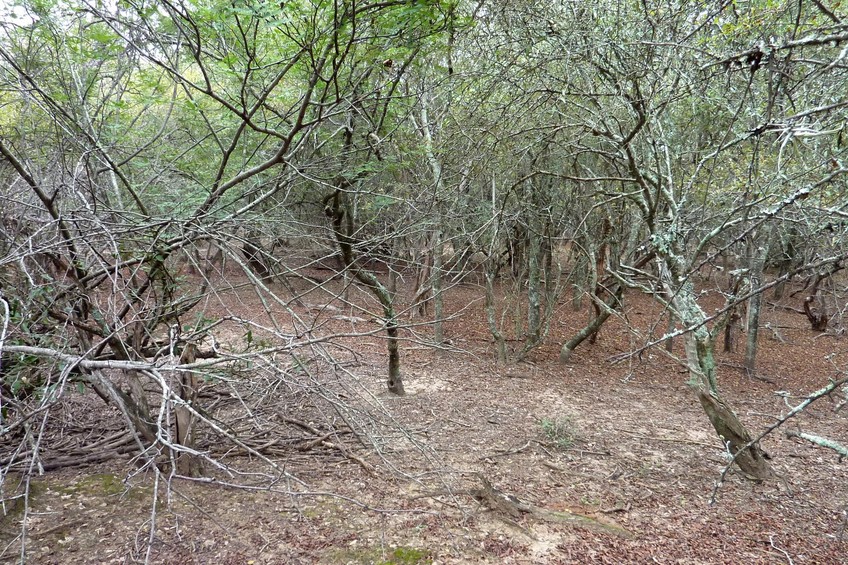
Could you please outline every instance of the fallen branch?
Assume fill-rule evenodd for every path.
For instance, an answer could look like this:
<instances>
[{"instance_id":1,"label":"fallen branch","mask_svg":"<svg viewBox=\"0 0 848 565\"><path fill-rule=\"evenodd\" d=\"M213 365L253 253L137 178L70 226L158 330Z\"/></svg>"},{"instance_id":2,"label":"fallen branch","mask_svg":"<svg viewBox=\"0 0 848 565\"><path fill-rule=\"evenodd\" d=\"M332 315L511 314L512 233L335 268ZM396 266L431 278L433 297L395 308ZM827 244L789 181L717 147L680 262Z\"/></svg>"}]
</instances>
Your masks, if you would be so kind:
<instances>
[{"instance_id":1,"label":"fallen branch","mask_svg":"<svg viewBox=\"0 0 848 565\"><path fill-rule=\"evenodd\" d=\"M76 449L66 450L51 449L47 454L41 454L42 464L45 471L53 470L61 468L74 467L92 463L102 462L119 456L138 451L137 446L133 444L134 440L133 436L122 431L116 434L102 438L93 443ZM0 467L15 466L26 463L32 455L32 451L28 450L0 460Z\"/></svg>"},{"instance_id":2,"label":"fallen branch","mask_svg":"<svg viewBox=\"0 0 848 565\"><path fill-rule=\"evenodd\" d=\"M498 490L482 475L478 474L483 486L470 492L473 497L493 510L503 513L514 519L518 518L523 514L528 514L539 520L570 525L574 527L615 535L627 539L633 538L633 534L620 526L588 516L567 511L555 511L536 506L523 501L512 495Z\"/></svg>"},{"instance_id":3,"label":"fallen branch","mask_svg":"<svg viewBox=\"0 0 848 565\"><path fill-rule=\"evenodd\" d=\"M534 440L528 440L525 444L519 447L513 449L505 450L499 450L495 453L490 455L486 455L479 457L479 460L489 459L487 458L501 457L519 453L530 447L533 441Z\"/></svg>"},{"instance_id":4,"label":"fallen branch","mask_svg":"<svg viewBox=\"0 0 848 565\"><path fill-rule=\"evenodd\" d=\"M50 471L63 468L70 468L94 463L98 463L111 460L120 456L137 452L137 446L128 444L122 447L98 451L91 453L79 453L46 459L42 458L42 466L44 471ZM13 467L27 463L28 459L24 453L24 457L5 463L4 467Z\"/></svg>"},{"instance_id":5,"label":"fallen branch","mask_svg":"<svg viewBox=\"0 0 848 565\"><path fill-rule=\"evenodd\" d=\"M334 431L324 434L313 426L302 421L284 416L279 416L282 421L299 427L316 437L305 444L299 449L306 450L319 445L337 450L345 457L357 463L371 476L376 476L375 467L353 453L341 444L328 441L328 438L337 432Z\"/></svg>"},{"instance_id":6,"label":"fallen branch","mask_svg":"<svg viewBox=\"0 0 848 565\"><path fill-rule=\"evenodd\" d=\"M803 432L787 431L786 436L790 438L798 438L832 450L839 454L839 461L841 462L843 458L848 457L848 448L832 440L815 435Z\"/></svg>"}]
</instances>

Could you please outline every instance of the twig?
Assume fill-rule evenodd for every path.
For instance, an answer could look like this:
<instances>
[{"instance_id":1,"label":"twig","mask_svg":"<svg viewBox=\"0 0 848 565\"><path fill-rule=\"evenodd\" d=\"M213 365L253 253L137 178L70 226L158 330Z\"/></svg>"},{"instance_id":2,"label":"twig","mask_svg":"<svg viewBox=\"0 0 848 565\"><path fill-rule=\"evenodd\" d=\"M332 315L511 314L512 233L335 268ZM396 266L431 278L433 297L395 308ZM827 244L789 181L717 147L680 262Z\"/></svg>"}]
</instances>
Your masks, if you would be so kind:
<instances>
[{"instance_id":1,"label":"twig","mask_svg":"<svg viewBox=\"0 0 848 565\"><path fill-rule=\"evenodd\" d=\"M470 424L469 424L455 420L449 418L445 418L445 421L448 422L464 427L469 428L474 427Z\"/></svg>"},{"instance_id":2,"label":"twig","mask_svg":"<svg viewBox=\"0 0 848 565\"><path fill-rule=\"evenodd\" d=\"M531 446L533 440L528 440L525 444L520 447L512 449L506 450L497 450L497 453L490 455L485 455L478 458L478 460L483 460L488 458L497 457L501 457L519 453L524 450Z\"/></svg>"},{"instance_id":3,"label":"twig","mask_svg":"<svg viewBox=\"0 0 848 565\"><path fill-rule=\"evenodd\" d=\"M839 459L840 463L845 457L848 457L848 448L832 440L815 435L803 432L790 431L785 432L787 437L795 437L832 450L839 454Z\"/></svg>"},{"instance_id":4,"label":"twig","mask_svg":"<svg viewBox=\"0 0 848 565\"><path fill-rule=\"evenodd\" d=\"M338 444L328 441L322 441L320 445L337 450L345 457L357 463L371 476L376 476L376 472L375 467L358 456L352 453L340 444Z\"/></svg>"},{"instance_id":5,"label":"twig","mask_svg":"<svg viewBox=\"0 0 848 565\"><path fill-rule=\"evenodd\" d=\"M568 448L563 450L564 451L575 452L580 454L581 456L585 454L589 455L604 456L611 456L611 451L607 450L603 451L598 451L586 450L579 448Z\"/></svg>"},{"instance_id":6,"label":"twig","mask_svg":"<svg viewBox=\"0 0 848 565\"><path fill-rule=\"evenodd\" d=\"M303 444L297 447L301 451L307 451L318 445L327 443L331 443L327 441L334 433L332 431L314 439L310 440Z\"/></svg>"},{"instance_id":7,"label":"twig","mask_svg":"<svg viewBox=\"0 0 848 565\"><path fill-rule=\"evenodd\" d=\"M596 475L592 475L572 470L559 466L547 461L543 461L542 464L547 467L553 470L565 473L576 476L594 480L598 478Z\"/></svg>"},{"instance_id":8,"label":"twig","mask_svg":"<svg viewBox=\"0 0 848 565\"><path fill-rule=\"evenodd\" d=\"M83 519L73 519L61 523L49 528L35 532L42 539L54 533L59 532L65 530L69 530L83 523Z\"/></svg>"},{"instance_id":9,"label":"twig","mask_svg":"<svg viewBox=\"0 0 848 565\"><path fill-rule=\"evenodd\" d=\"M769 539L771 547L780 552L785 556L789 564L790 565L795 565L791 557L788 552L783 549L776 546L774 542L774 534L769 535Z\"/></svg>"}]
</instances>

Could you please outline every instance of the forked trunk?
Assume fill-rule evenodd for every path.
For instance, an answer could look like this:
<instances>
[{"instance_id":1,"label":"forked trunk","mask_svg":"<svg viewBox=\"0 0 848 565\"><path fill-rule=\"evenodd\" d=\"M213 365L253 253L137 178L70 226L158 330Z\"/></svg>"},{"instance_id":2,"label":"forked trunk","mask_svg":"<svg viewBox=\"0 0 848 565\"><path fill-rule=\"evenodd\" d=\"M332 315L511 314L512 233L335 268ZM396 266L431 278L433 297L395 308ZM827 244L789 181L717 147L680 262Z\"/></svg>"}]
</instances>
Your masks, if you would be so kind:
<instances>
[{"instance_id":1,"label":"forked trunk","mask_svg":"<svg viewBox=\"0 0 848 565\"><path fill-rule=\"evenodd\" d=\"M598 314L584 327L562 346L559 359L561 363L568 363L573 352L581 343L591 336L595 336L614 310L620 307L623 290L622 286L617 286L615 294L611 297L610 301L605 303L605 307L601 308L595 303L595 307Z\"/></svg>"},{"instance_id":2,"label":"forked trunk","mask_svg":"<svg viewBox=\"0 0 848 565\"><path fill-rule=\"evenodd\" d=\"M399 395L405 394L400 367L400 356L397 319L394 307L392 294L377 278L372 272L360 266L354 253L354 228L351 214L343 202L344 194L340 188L325 197L325 212L332 220L333 228L346 272L350 272L353 277L367 287L381 304L387 335L387 345L389 360L387 387L389 392ZM345 181L339 180L340 187L349 188Z\"/></svg>"},{"instance_id":3,"label":"forked trunk","mask_svg":"<svg viewBox=\"0 0 848 565\"><path fill-rule=\"evenodd\" d=\"M605 322L615 310L621 308L624 288L612 277L607 276L601 284L593 283L593 287L604 289L607 299L603 301L603 307L596 302L592 302L598 314L590 320L590 322L562 346L559 359L563 363L568 362L574 350L589 337L597 334ZM633 269L640 269L651 261L655 256L655 252L651 251L638 259L633 265ZM599 301L602 299L595 295L592 300Z\"/></svg>"}]
</instances>

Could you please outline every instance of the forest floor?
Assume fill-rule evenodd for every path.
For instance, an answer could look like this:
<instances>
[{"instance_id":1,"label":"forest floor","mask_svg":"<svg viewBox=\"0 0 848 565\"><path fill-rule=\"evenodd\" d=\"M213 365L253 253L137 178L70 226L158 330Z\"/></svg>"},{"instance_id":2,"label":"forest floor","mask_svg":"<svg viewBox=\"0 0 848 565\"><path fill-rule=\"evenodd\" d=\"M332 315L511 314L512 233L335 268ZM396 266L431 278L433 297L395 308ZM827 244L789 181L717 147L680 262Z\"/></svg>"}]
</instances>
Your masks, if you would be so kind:
<instances>
[{"instance_id":1,"label":"forest floor","mask_svg":"<svg viewBox=\"0 0 848 565\"><path fill-rule=\"evenodd\" d=\"M546 345L518 364L497 365L478 286L466 283L447 294L445 333L453 349L441 352L413 340L403 342L402 359L407 395L399 398L384 392L385 343L378 334L337 338L357 352L352 374L392 415L399 439L379 438L380 449L316 442L314 450L278 457L288 473L304 484L286 483L298 496L266 486L250 490L176 480L169 492L123 458L51 471L30 482L26 554L29 563L165 563L172 564L369 563L846 563L847 550L848 466L830 451L775 432L762 442L778 478L758 485L731 471L716 491L726 461L722 445L686 384L687 376L680 363L658 347L615 363L616 356L638 349L646 339L628 330L623 319L610 319L596 343L579 346L568 365L558 363L558 345L587 320L587 309L575 313L567 300L558 308ZM812 332L801 314L768 302L763 311L758 380L743 373L741 352L720 355L720 390L754 434L760 432L808 395L848 368L848 337ZM835 411L835 400L823 398L786 426L848 443L848 410ZM5 501L0 529L0 563L20 560L21 504ZM628 294L625 311L627 323L645 333L658 318L658 308L647 296ZM350 334L378 327L360 313L348 311L323 326ZM243 290L218 307L234 312L261 311L257 297ZM96 429L104 410L92 410L65 425ZM798 309L801 298L786 298L782 303ZM13 490L10 473L3 497ZM515 497L500 504L498 495ZM683 353L678 338L674 355ZM664 320L654 332L665 332ZM79 395L98 406L91 395Z\"/></svg>"}]
</instances>

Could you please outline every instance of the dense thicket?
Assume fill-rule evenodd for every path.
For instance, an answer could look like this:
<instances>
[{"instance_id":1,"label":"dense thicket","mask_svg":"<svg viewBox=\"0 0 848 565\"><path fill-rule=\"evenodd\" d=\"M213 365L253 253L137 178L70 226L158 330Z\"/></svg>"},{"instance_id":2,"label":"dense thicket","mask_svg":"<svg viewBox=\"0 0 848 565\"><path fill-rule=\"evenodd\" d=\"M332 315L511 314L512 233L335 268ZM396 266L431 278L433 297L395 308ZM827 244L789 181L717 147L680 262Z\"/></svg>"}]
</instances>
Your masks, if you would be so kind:
<instances>
[{"instance_id":1,"label":"dense thicket","mask_svg":"<svg viewBox=\"0 0 848 565\"><path fill-rule=\"evenodd\" d=\"M0 350L2 354L2 433L31 446L40 419L74 389L92 389L120 412L147 461L170 457L183 474L197 474L208 454L194 449L194 431L201 428L239 445L240 439L207 413L196 397L197 380L222 379L262 397L278 389L255 387L258 379L280 379L322 397L356 429L365 429L330 385L353 377L334 360L333 339L301 311L326 285L312 271L327 268L347 283L338 299L349 301L349 288L365 289L387 345L389 391L404 393L400 338L442 346L443 295L459 282L478 282L498 358L520 360L544 342L561 342L563 363L584 340L594 340L607 317L621 312L626 288L651 294L665 309L660 331L638 335L646 349L678 336L684 341L688 384L736 461L749 475L762 479L772 474L758 447L722 395L714 354L721 337L732 348L745 312L747 370L755 375L759 310L763 292L797 278L808 279L798 307L816 331L844 330L841 309L828 292L848 257L847 131L848 12L819 2L522 2L406 1L122 0L118 2L19 0L8 6L0 27ZM197 315L200 307L245 277L274 322L262 322L240 311L213 318ZM554 335L548 324L566 292L592 315L585 328L573 336ZM703 281L719 285L726 304L710 313L700 302ZM5 464L35 465L38 446ZM520 323L504 326L505 312Z\"/></svg>"}]
</instances>

